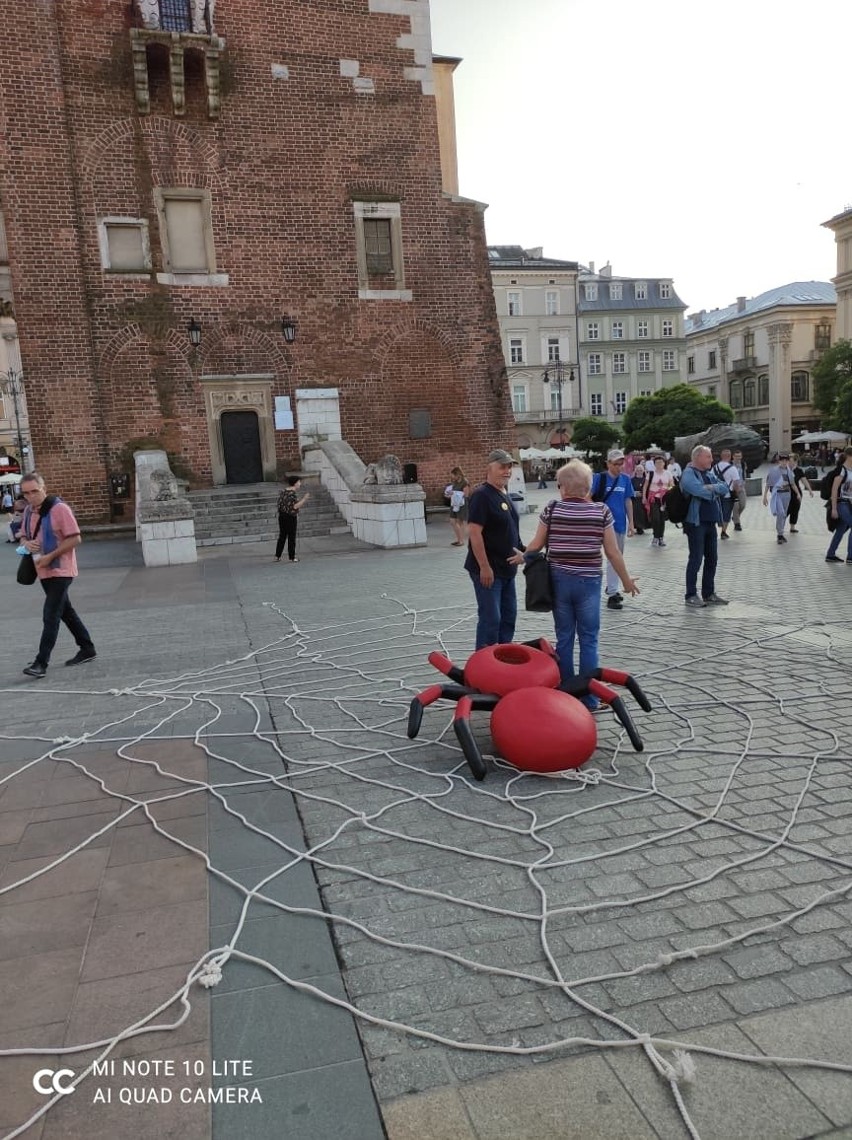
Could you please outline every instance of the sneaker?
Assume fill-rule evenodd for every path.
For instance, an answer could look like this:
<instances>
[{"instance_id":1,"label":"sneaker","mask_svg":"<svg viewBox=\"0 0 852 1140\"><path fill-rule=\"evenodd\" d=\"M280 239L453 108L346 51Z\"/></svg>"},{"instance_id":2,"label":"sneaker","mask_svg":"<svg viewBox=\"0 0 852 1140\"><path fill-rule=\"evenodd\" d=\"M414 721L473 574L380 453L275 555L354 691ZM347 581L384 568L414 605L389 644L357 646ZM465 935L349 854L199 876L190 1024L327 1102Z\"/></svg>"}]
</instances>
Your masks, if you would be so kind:
<instances>
[{"instance_id":1,"label":"sneaker","mask_svg":"<svg viewBox=\"0 0 852 1140\"><path fill-rule=\"evenodd\" d=\"M666 543L664 539L659 539L658 542L658 546L661 547L665 547Z\"/></svg>"},{"instance_id":2,"label":"sneaker","mask_svg":"<svg viewBox=\"0 0 852 1140\"><path fill-rule=\"evenodd\" d=\"M616 594L609 597L607 601L607 608L612 609L621 610L623 607L623 598L620 594Z\"/></svg>"},{"instance_id":3,"label":"sneaker","mask_svg":"<svg viewBox=\"0 0 852 1140\"><path fill-rule=\"evenodd\" d=\"M690 607L695 608L705 608L706 602L697 595L691 595L685 598L685 604Z\"/></svg>"},{"instance_id":4,"label":"sneaker","mask_svg":"<svg viewBox=\"0 0 852 1140\"><path fill-rule=\"evenodd\" d=\"M734 526L734 530L737 532L741 532L743 528L742 528L741 524L737 523Z\"/></svg>"},{"instance_id":5,"label":"sneaker","mask_svg":"<svg viewBox=\"0 0 852 1140\"><path fill-rule=\"evenodd\" d=\"M798 528L792 527L790 529L790 533L792 534L799 533Z\"/></svg>"},{"instance_id":6,"label":"sneaker","mask_svg":"<svg viewBox=\"0 0 852 1140\"><path fill-rule=\"evenodd\" d=\"M45 677L47 669L47 667L38 661L33 661L31 664L23 669L24 674L31 677L40 679Z\"/></svg>"},{"instance_id":7,"label":"sneaker","mask_svg":"<svg viewBox=\"0 0 852 1140\"><path fill-rule=\"evenodd\" d=\"M777 536L777 543L779 544L783 544L787 542L787 540L785 536L780 534L778 535Z\"/></svg>"},{"instance_id":8,"label":"sneaker","mask_svg":"<svg viewBox=\"0 0 852 1140\"><path fill-rule=\"evenodd\" d=\"M295 558L289 559L290 564L297 563L301 560L297 557L293 557Z\"/></svg>"},{"instance_id":9,"label":"sneaker","mask_svg":"<svg viewBox=\"0 0 852 1140\"><path fill-rule=\"evenodd\" d=\"M730 537L727 532L723 530L720 534L720 538L723 540L727 540Z\"/></svg>"},{"instance_id":10,"label":"sneaker","mask_svg":"<svg viewBox=\"0 0 852 1140\"><path fill-rule=\"evenodd\" d=\"M89 649L81 649L71 658L65 662L65 666L74 666L94 659L98 656L95 648Z\"/></svg>"},{"instance_id":11,"label":"sneaker","mask_svg":"<svg viewBox=\"0 0 852 1140\"><path fill-rule=\"evenodd\" d=\"M835 555L827 555L824 560L828 563L842 563L843 559Z\"/></svg>"},{"instance_id":12,"label":"sneaker","mask_svg":"<svg viewBox=\"0 0 852 1140\"><path fill-rule=\"evenodd\" d=\"M659 545L659 540L655 538L654 537L651 541L650 545L651 547L655 547Z\"/></svg>"},{"instance_id":13,"label":"sneaker","mask_svg":"<svg viewBox=\"0 0 852 1140\"><path fill-rule=\"evenodd\" d=\"M714 593L704 598L705 605L718 605L725 606L729 604L728 600L723 599Z\"/></svg>"}]
</instances>

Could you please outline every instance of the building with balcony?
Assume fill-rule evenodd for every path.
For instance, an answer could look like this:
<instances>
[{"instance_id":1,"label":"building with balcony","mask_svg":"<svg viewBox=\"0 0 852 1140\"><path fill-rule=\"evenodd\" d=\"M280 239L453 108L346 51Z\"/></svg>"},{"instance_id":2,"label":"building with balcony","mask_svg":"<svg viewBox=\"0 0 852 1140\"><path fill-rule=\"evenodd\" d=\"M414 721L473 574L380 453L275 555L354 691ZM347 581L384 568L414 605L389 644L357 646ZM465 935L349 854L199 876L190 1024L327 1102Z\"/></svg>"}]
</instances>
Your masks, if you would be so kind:
<instances>
[{"instance_id":1,"label":"building with balcony","mask_svg":"<svg viewBox=\"0 0 852 1140\"><path fill-rule=\"evenodd\" d=\"M576 285L579 263L544 257L542 248L526 250L519 246L489 246L488 255L514 416L517 427L516 441L519 447L558 447L563 434L567 443L566 424L581 414L579 371L577 362Z\"/></svg>"},{"instance_id":2,"label":"building with balcony","mask_svg":"<svg viewBox=\"0 0 852 1140\"><path fill-rule=\"evenodd\" d=\"M597 274L593 263L579 272L577 310L580 368L585 390L584 413L602 417L618 425L628 405L634 397L651 395L661 388L683 382L685 374L684 304L677 295L671 278L615 277L608 262Z\"/></svg>"},{"instance_id":3,"label":"building with balcony","mask_svg":"<svg viewBox=\"0 0 852 1140\"><path fill-rule=\"evenodd\" d=\"M820 429L820 415L812 406L811 367L835 340L836 293L833 285L827 282L793 282L751 298L741 297L727 308L692 313L686 320L687 379L704 393L731 405L737 421L749 425L765 437L771 453L789 448L793 439L802 432Z\"/></svg>"},{"instance_id":4,"label":"building with balcony","mask_svg":"<svg viewBox=\"0 0 852 1140\"><path fill-rule=\"evenodd\" d=\"M837 301L836 324L835 331L837 340L852 340L852 206L848 206L842 212L823 224L834 232L836 244L837 274L832 280L836 293Z\"/></svg>"},{"instance_id":5,"label":"building with balcony","mask_svg":"<svg viewBox=\"0 0 852 1140\"><path fill-rule=\"evenodd\" d=\"M498 323L488 273L482 204L457 194L451 100L454 59L432 60L428 2L326 0L320 20L311 0L294 0L285 7L209 0L144 0L107 4L65 0L60 4L12 4L0 38L0 102L8 128L0 132L0 186L34 450L50 484L61 488L86 523L110 517L110 475L132 471L132 452L141 442L164 448L192 488L270 480L301 468L304 449L316 443L318 406L322 404L322 435L348 441L366 463L395 453L437 500L455 463L476 472L488 450L511 440L512 423Z\"/></svg>"}]
</instances>

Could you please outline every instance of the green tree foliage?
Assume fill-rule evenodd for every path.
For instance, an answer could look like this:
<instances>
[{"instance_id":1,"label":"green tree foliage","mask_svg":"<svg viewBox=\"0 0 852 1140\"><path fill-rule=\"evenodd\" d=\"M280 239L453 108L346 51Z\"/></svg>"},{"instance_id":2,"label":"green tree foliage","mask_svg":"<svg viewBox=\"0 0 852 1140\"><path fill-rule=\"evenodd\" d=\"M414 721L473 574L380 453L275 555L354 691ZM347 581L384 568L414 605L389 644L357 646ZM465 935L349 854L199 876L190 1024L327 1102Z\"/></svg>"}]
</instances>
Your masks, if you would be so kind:
<instances>
[{"instance_id":1,"label":"green tree foliage","mask_svg":"<svg viewBox=\"0 0 852 1140\"><path fill-rule=\"evenodd\" d=\"M711 397L704 396L695 388L687 383L661 389L651 396L634 398L627 407L622 424L626 450L645 450L654 444L668 451L673 450L675 437L699 433L716 424L733 422L734 414L732 408Z\"/></svg>"},{"instance_id":2,"label":"green tree foliage","mask_svg":"<svg viewBox=\"0 0 852 1140\"><path fill-rule=\"evenodd\" d=\"M617 444L620 438L620 430L599 417L592 416L578 419L574 422L571 441L571 446L580 451L585 451L592 459L602 460L606 453Z\"/></svg>"},{"instance_id":3,"label":"green tree foliage","mask_svg":"<svg viewBox=\"0 0 852 1140\"><path fill-rule=\"evenodd\" d=\"M824 354L814 366L812 374L814 382L813 403L827 418L823 426L848 433L852 432L852 343L848 340L840 340Z\"/></svg>"}]
</instances>

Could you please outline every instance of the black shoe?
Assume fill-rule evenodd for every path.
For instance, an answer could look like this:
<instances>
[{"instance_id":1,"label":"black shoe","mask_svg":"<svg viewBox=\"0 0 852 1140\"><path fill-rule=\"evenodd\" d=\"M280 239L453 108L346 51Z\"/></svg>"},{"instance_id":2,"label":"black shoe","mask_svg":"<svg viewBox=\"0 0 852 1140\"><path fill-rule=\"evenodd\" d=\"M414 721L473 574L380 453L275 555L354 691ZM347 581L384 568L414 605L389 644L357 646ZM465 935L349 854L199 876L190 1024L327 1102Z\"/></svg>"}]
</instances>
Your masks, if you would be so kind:
<instances>
[{"instance_id":1,"label":"black shoe","mask_svg":"<svg viewBox=\"0 0 852 1140\"><path fill-rule=\"evenodd\" d=\"M828 555L825 557L825 561L831 563L842 563L843 559L835 555Z\"/></svg>"},{"instance_id":2,"label":"black shoe","mask_svg":"<svg viewBox=\"0 0 852 1140\"><path fill-rule=\"evenodd\" d=\"M607 601L607 608L619 610L623 609L623 598L620 594L616 594L609 597Z\"/></svg>"},{"instance_id":3,"label":"black shoe","mask_svg":"<svg viewBox=\"0 0 852 1140\"><path fill-rule=\"evenodd\" d=\"M743 528L740 524L735 524L734 526L734 530L738 532L741 532Z\"/></svg>"},{"instance_id":4,"label":"black shoe","mask_svg":"<svg viewBox=\"0 0 852 1140\"><path fill-rule=\"evenodd\" d=\"M71 658L65 662L65 666L74 666L95 659L97 655L96 649L81 649Z\"/></svg>"},{"instance_id":5,"label":"black shoe","mask_svg":"<svg viewBox=\"0 0 852 1140\"><path fill-rule=\"evenodd\" d=\"M783 544L787 542L787 540L785 536L780 534L778 535L777 536L777 543L779 544Z\"/></svg>"},{"instance_id":6,"label":"black shoe","mask_svg":"<svg viewBox=\"0 0 852 1140\"><path fill-rule=\"evenodd\" d=\"M720 536L721 540L725 540L729 539L729 534L725 531L721 531Z\"/></svg>"},{"instance_id":7,"label":"black shoe","mask_svg":"<svg viewBox=\"0 0 852 1140\"><path fill-rule=\"evenodd\" d=\"M33 663L23 669L23 673L28 676L39 679L44 678L46 674L47 667L38 661L34 661Z\"/></svg>"}]
</instances>

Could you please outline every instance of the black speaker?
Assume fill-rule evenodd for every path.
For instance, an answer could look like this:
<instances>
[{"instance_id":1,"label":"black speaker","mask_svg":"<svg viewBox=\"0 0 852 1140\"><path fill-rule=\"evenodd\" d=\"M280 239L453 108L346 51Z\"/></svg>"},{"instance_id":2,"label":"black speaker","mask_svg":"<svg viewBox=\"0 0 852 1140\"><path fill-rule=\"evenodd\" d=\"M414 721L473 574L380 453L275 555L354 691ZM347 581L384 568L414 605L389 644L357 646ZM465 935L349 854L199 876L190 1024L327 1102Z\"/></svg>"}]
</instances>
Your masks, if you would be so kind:
<instances>
[{"instance_id":1,"label":"black speaker","mask_svg":"<svg viewBox=\"0 0 852 1140\"><path fill-rule=\"evenodd\" d=\"M412 463L403 464L403 484L414 484L418 482L418 476L417 465Z\"/></svg>"}]
</instances>

